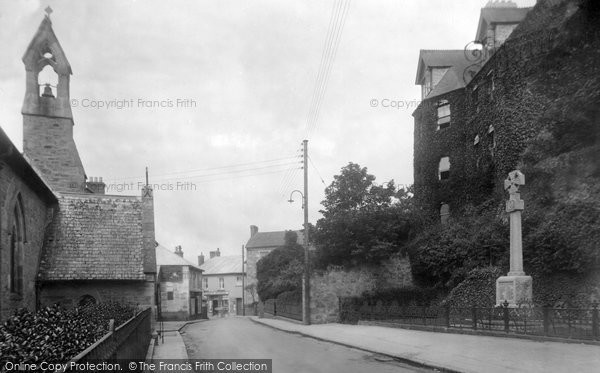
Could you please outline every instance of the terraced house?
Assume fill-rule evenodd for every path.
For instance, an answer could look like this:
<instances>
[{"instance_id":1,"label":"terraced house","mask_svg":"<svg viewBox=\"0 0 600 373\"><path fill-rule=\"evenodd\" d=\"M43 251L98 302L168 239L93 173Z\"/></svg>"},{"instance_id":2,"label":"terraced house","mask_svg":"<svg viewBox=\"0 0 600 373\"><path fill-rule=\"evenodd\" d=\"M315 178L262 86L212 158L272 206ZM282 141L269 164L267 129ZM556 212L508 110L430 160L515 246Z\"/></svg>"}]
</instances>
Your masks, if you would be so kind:
<instances>
[{"instance_id":1,"label":"terraced house","mask_svg":"<svg viewBox=\"0 0 600 373\"><path fill-rule=\"evenodd\" d=\"M251 299L251 295L247 293L245 295L243 289L245 282L242 260L242 256L220 256L220 249L211 252L209 258L205 263L203 255L199 257L199 263L203 271L202 287L206 298L209 315L228 314L233 314L242 315L244 300L247 304Z\"/></svg>"}]
</instances>

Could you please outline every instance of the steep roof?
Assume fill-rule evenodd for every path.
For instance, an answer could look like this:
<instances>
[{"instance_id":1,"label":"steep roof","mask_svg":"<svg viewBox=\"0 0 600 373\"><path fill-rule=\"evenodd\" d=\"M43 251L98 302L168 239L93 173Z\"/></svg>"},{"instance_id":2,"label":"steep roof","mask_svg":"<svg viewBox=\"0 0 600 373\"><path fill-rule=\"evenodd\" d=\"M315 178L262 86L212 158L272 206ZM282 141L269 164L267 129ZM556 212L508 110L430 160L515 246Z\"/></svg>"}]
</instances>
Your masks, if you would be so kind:
<instances>
[{"instance_id":1,"label":"steep roof","mask_svg":"<svg viewBox=\"0 0 600 373\"><path fill-rule=\"evenodd\" d=\"M439 82L429 94L424 99L429 99L465 87L472 79L481 68L482 66L472 63L472 65L456 66L451 68L447 71Z\"/></svg>"},{"instance_id":2,"label":"steep roof","mask_svg":"<svg viewBox=\"0 0 600 373\"><path fill-rule=\"evenodd\" d=\"M45 16L25 52L22 58L22 60L26 66L32 66L38 63L40 59L40 52L49 49L53 55L53 67L57 73L71 75L72 71L71 67L61 46L56 36L52 27L52 23L49 16Z\"/></svg>"},{"instance_id":3,"label":"steep roof","mask_svg":"<svg viewBox=\"0 0 600 373\"><path fill-rule=\"evenodd\" d=\"M156 256L157 272L161 265L173 265L190 266L199 269L201 268L191 262L169 250L163 246L158 244L155 249Z\"/></svg>"},{"instance_id":4,"label":"steep roof","mask_svg":"<svg viewBox=\"0 0 600 373\"><path fill-rule=\"evenodd\" d=\"M0 157L13 171L16 174L39 196L49 203L57 203L57 198L43 178L42 178L40 173L26 157L18 151L10 139L6 134L0 126L0 129Z\"/></svg>"},{"instance_id":5,"label":"steep roof","mask_svg":"<svg viewBox=\"0 0 600 373\"><path fill-rule=\"evenodd\" d=\"M418 85L420 84L427 67L457 67L464 70L465 67L473 63L473 62L469 60L465 54L465 50L420 50L418 62L418 66L415 84Z\"/></svg>"},{"instance_id":6,"label":"steep roof","mask_svg":"<svg viewBox=\"0 0 600 373\"><path fill-rule=\"evenodd\" d=\"M478 59L464 50L421 50L419 57L418 68L416 80L416 84L421 83L422 77L425 72L427 67L450 67L438 83L426 97L426 99L430 98L458 89L465 87L469 82L474 74L470 74L470 71L476 72L479 69L475 66Z\"/></svg>"},{"instance_id":7,"label":"steep roof","mask_svg":"<svg viewBox=\"0 0 600 373\"><path fill-rule=\"evenodd\" d=\"M251 237L248 241L246 245L246 249L263 248L274 248L284 246L285 242L285 235L286 231L277 231L273 232L258 232ZM301 231L294 231L297 233L299 241L301 239L303 232Z\"/></svg>"},{"instance_id":8,"label":"steep roof","mask_svg":"<svg viewBox=\"0 0 600 373\"><path fill-rule=\"evenodd\" d=\"M501 23L512 24L521 22L532 8L530 7L523 8L513 7L485 7L481 9L480 18L476 35L474 40L483 40L487 35L487 30L488 26L494 23Z\"/></svg>"},{"instance_id":9,"label":"steep roof","mask_svg":"<svg viewBox=\"0 0 600 373\"><path fill-rule=\"evenodd\" d=\"M214 257L205 262L200 268L204 271L203 275L228 274L239 273L239 274L243 273L242 262L242 256L240 255L238 256L220 256Z\"/></svg>"},{"instance_id":10,"label":"steep roof","mask_svg":"<svg viewBox=\"0 0 600 373\"><path fill-rule=\"evenodd\" d=\"M59 199L59 209L53 221L50 234L44 245L39 274L40 280L145 280L144 263L152 264L152 271L155 271L154 252L145 256L142 219L143 213L142 199L138 197L128 197L87 194L62 194Z\"/></svg>"}]
</instances>

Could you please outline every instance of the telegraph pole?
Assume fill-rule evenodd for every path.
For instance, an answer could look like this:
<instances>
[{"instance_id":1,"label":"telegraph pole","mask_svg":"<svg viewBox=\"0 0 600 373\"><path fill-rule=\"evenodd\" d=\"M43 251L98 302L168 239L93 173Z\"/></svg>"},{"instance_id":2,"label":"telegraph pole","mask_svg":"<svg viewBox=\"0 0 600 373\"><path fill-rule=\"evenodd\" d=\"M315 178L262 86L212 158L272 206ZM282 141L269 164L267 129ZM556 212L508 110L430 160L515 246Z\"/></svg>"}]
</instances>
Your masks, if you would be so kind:
<instances>
[{"instance_id":1,"label":"telegraph pole","mask_svg":"<svg viewBox=\"0 0 600 373\"><path fill-rule=\"evenodd\" d=\"M244 245L242 245L242 316L245 316L245 267L245 255L244 251L245 251Z\"/></svg>"},{"instance_id":2,"label":"telegraph pole","mask_svg":"<svg viewBox=\"0 0 600 373\"><path fill-rule=\"evenodd\" d=\"M304 193L303 197L304 221L304 267L303 290L303 323L306 325L310 325L310 276L309 245L309 237L308 214L308 157L307 148L308 140L303 140L303 158L304 180Z\"/></svg>"}]
</instances>

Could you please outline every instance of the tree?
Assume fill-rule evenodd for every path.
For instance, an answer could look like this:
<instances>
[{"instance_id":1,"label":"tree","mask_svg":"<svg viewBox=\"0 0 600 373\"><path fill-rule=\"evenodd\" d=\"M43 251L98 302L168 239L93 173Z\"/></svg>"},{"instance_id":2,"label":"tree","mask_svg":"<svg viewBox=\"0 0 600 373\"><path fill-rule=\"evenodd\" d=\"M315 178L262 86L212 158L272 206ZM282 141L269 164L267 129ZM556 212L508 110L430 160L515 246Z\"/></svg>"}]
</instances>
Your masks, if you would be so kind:
<instances>
[{"instance_id":1,"label":"tree","mask_svg":"<svg viewBox=\"0 0 600 373\"><path fill-rule=\"evenodd\" d=\"M304 258L303 247L296 242L298 238L296 233L292 231L287 231L285 235L285 245L274 250L257 262L257 292L261 300L273 299L283 292L296 291L300 290L302 284L303 262Z\"/></svg>"},{"instance_id":2,"label":"tree","mask_svg":"<svg viewBox=\"0 0 600 373\"><path fill-rule=\"evenodd\" d=\"M329 265L341 265L350 267L362 264L377 264L383 259L400 250L411 234L412 193L406 189L397 189L393 180L380 185L375 184L376 177L370 174L366 168L350 162L325 190L325 199L322 203L325 209L321 211L324 217L317 222L315 237L317 252L315 263L317 267L325 268Z\"/></svg>"}]
</instances>

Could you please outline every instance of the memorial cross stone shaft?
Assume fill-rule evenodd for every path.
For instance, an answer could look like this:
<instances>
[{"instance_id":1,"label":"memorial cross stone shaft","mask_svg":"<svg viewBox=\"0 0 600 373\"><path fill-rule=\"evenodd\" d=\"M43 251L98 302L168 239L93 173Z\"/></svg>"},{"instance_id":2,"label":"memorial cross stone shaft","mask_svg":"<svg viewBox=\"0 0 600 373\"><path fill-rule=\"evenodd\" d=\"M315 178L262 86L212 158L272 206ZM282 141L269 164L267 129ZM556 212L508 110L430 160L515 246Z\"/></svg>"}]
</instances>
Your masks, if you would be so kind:
<instances>
[{"instance_id":1,"label":"memorial cross stone shaft","mask_svg":"<svg viewBox=\"0 0 600 373\"><path fill-rule=\"evenodd\" d=\"M497 279L496 284L496 304L500 305L507 301L511 308L519 305L517 304L531 302L532 296L532 278L525 275L523 268L523 255L522 238L521 213L524 209L524 201L520 198L519 187L525 184L525 177L520 171L516 170L509 173L507 178L504 182L504 188L509 194L509 199L506 203L506 210L509 214L510 226L510 269L508 274Z\"/></svg>"},{"instance_id":2,"label":"memorial cross stone shaft","mask_svg":"<svg viewBox=\"0 0 600 373\"><path fill-rule=\"evenodd\" d=\"M524 201L520 198L519 187L525 184L525 177L520 171L516 170L509 173L508 177L504 182L504 188L509 192L509 199L506 203L506 210L509 214L510 226L510 270L507 276L520 276L525 275L523 268L522 236L521 217L521 213L524 209Z\"/></svg>"}]
</instances>

